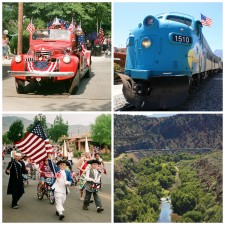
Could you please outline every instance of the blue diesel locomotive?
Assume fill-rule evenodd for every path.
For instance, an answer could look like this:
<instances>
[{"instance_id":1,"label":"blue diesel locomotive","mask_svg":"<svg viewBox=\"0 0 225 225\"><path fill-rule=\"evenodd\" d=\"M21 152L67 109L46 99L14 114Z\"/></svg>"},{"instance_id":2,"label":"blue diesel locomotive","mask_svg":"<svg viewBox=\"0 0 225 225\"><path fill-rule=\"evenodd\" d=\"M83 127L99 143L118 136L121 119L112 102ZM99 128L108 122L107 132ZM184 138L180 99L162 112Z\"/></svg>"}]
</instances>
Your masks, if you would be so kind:
<instances>
[{"instance_id":1,"label":"blue diesel locomotive","mask_svg":"<svg viewBox=\"0 0 225 225\"><path fill-rule=\"evenodd\" d=\"M127 50L125 67L124 72L125 75L120 75L123 85L123 92L127 101L140 109L165 109L174 107L183 102L187 96L189 91L195 86L198 85L201 79L211 73L217 72L220 68L221 64L221 59L214 54L203 35L201 22L186 14L174 13L162 14L155 17L150 15L144 18L143 23L140 23L137 28L131 32L127 41Z\"/></svg>"}]
</instances>

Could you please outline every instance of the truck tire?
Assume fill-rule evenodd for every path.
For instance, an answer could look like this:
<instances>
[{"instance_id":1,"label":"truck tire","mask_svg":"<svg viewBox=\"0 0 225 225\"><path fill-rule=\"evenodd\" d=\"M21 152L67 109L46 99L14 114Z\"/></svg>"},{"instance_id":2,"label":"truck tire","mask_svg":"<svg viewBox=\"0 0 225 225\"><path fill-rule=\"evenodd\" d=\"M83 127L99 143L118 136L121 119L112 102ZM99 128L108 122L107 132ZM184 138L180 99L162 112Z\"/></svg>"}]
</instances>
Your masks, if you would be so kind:
<instances>
[{"instance_id":1,"label":"truck tire","mask_svg":"<svg viewBox=\"0 0 225 225\"><path fill-rule=\"evenodd\" d=\"M25 92L25 81L21 80L16 78L15 81L16 90L18 94L24 94Z\"/></svg>"},{"instance_id":2,"label":"truck tire","mask_svg":"<svg viewBox=\"0 0 225 225\"><path fill-rule=\"evenodd\" d=\"M75 94L78 90L80 81L80 75L78 70L75 77L70 79L68 90L68 93L71 95Z\"/></svg>"},{"instance_id":3,"label":"truck tire","mask_svg":"<svg viewBox=\"0 0 225 225\"><path fill-rule=\"evenodd\" d=\"M91 66L88 71L86 73L84 77L86 78L90 78L91 74Z\"/></svg>"}]
</instances>

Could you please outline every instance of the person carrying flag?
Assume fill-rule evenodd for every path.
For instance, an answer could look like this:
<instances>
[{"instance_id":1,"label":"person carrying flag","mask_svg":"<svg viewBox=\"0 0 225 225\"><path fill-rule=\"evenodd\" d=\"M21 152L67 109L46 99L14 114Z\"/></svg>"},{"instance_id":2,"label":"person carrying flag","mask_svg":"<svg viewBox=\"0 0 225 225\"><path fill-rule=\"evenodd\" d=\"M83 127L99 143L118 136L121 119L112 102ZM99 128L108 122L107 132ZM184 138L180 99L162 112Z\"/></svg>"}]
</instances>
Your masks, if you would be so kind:
<instances>
[{"instance_id":1,"label":"person carrying flag","mask_svg":"<svg viewBox=\"0 0 225 225\"><path fill-rule=\"evenodd\" d=\"M54 193L56 205L56 215L59 216L59 220L62 220L65 216L63 213L65 210L63 206L66 200L66 196L69 192L68 185L69 187L72 183L72 178L70 172L66 170L66 167L70 165L69 164L67 161L63 160L58 161L57 164L58 165L53 164L51 160L48 160L50 168L54 171L55 176L55 180L51 188L54 190Z\"/></svg>"}]
</instances>

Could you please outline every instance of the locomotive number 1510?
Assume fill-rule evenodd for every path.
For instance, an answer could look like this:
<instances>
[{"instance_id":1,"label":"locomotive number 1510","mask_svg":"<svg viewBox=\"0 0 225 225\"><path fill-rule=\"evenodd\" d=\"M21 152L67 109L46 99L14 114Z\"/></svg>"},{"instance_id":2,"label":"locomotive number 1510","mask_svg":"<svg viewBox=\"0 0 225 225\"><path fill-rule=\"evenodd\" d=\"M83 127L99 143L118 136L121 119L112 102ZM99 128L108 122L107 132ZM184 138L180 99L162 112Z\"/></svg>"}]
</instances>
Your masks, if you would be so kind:
<instances>
[{"instance_id":1,"label":"locomotive number 1510","mask_svg":"<svg viewBox=\"0 0 225 225\"><path fill-rule=\"evenodd\" d=\"M192 37L180 35L174 34L172 36L172 40L175 42L184 43L188 44L192 44Z\"/></svg>"}]
</instances>

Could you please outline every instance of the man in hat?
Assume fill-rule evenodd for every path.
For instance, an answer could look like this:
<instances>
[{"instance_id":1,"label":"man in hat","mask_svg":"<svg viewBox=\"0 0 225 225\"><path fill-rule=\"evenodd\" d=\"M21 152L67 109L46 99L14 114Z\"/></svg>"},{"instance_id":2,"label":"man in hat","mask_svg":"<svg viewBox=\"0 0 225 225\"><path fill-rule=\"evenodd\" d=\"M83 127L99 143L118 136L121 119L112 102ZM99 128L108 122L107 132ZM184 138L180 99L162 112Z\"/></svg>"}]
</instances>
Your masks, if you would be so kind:
<instances>
[{"instance_id":1,"label":"man in hat","mask_svg":"<svg viewBox=\"0 0 225 225\"><path fill-rule=\"evenodd\" d=\"M90 201L92 193L93 193L95 203L97 210L98 213L102 212L104 210L102 207L101 200L98 194L98 191L100 187L101 174L98 170L98 167L100 163L98 160L94 159L87 162L89 163L87 164L91 164L91 168L86 172L86 182L85 184L86 192L83 207L84 210L88 210L88 208Z\"/></svg>"},{"instance_id":2,"label":"man in hat","mask_svg":"<svg viewBox=\"0 0 225 225\"><path fill-rule=\"evenodd\" d=\"M55 164L53 168L52 161L49 160L49 164L53 171L54 171L56 179L52 187L52 189L54 189L55 200L56 204L56 215L59 216L59 220L61 220L65 217L63 213L65 210L63 206L64 202L65 204L66 196L69 192L68 185L69 187L72 183L72 178L70 172L66 170L66 167L70 165L69 164L67 161L63 160L61 160L57 162L57 167Z\"/></svg>"},{"instance_id":3,"label":"man in hat","mask_svg":"<svg viewBox=\"0 0 225 225\"><path fill-rule=\"evenodd\" d=\"M28 172L23 161L21 161L21 153L16 152L15 154L14 152L14 159L10 161L5 171L7 175L10 175L7 192L8 195L12 194L12 203L11 205L13 209L18 209L18 205L17 204L19 200L22 196L24 192L24 187L22 174L27 174Z\"/></svg>"}]
</instances>

